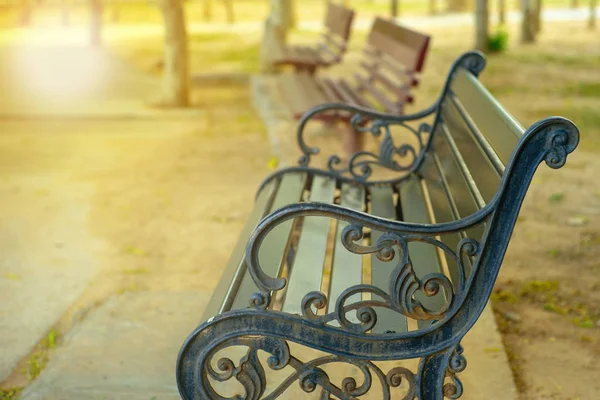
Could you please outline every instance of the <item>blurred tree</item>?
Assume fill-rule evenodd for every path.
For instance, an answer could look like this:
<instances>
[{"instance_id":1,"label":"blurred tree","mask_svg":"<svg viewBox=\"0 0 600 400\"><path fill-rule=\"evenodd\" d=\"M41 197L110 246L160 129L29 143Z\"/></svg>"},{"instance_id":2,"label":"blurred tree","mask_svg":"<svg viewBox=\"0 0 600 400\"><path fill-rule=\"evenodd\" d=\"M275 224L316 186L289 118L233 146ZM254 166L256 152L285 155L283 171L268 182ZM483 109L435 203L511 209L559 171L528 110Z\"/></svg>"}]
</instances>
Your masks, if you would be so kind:
<instances>
[{"instance_id":1,"label":"blurred tree","mask_svg":"<svg viewBox=\"0 0 600 400\"><path fill-rule=\"evenodd\" d=\"M596 7L597 1L595 0L589 0L589 4L590 8L589 12L588 27L589 29L594 30L596 25Z\"/></svg>"},{"instance_id":2,"label":"blurred tree","mask_svg":"<svg viewBox=\"0 0 600 400\"><path fill-rule=\"evenodd\" d=\"M531 6L532 0L522 0L522 13L521 36L521 43L531 43L535 42L535 25L533 15L532 4Z\"/></svg>"},{"instance_id":3,"label":"blurred tree","mask_svg":"<svg viewBox=\"0 0 600 400\"><path fill-rule=\"evenodd\" d=\"M288 31L295 26L295 17L293 0L271 0L270 13L265 22L264 32L261 47L261 71L267 73L275 72L272 63L272 49L286 47Z\"/></svg>"},{"instance_id":4,"label":"blurred tree","mask_svg":"<svg viewBox=\"0 0 600 400\"><path fill-rule=\"evenodd\" d=\"M223 0L225 8L227 21L230 25L231 24L235 23L235 19L234 10L233 0Z\"/></svg>"},{"instance_id":5,"label":"blurred tree","mask_svg":"<svg viewBox=\"0 0 600 400\"><path fill-rule=\"evenodd\" d=\"M103 4L102 0L90 0L90 12L91 16L90 27L90 45L94 47L100 47L102 44L102 24Z\"/></svg>"},{"instance_id":6,"label":"blurred tree","mask_svg":"<svg viewBox=\"0 0 600 400\"><path fill-rule=\"evenodd\" d=\"M162 105L177 107L185 107L189 105L189 75L187 35L184 11L182 4L182 0L159 0L159 4L163 15L165 30L164 63L164 97Z\"/></svg>"},{"instance_id":7,"label":"blurred tree","mask_svg":"<svg viewBox=\"0 0 600 400\"><path fill-rule=\"evenodd\" d=\"M498 22L500 25L504 25L506 21L506 4L505 0L498 0Z\"/></svg>"},{"instance_id":8,"label":"blurred tree","mask_svg":"<svg viewBox=\"0 0 600 400\"><path fill-rule=\"evenodd\" d=\"M489 50L489 13L488 0L476 0L475 7L475 15L476 33L475 48L479 50L484 52Z\"/></svg>"},{"instance_id":9,"label":"blurred tree","mask_svg":"<svg viewBox=\"0 0 600 400\"><path fill-rule=\"evenodd\" d=\"M571 0L571 8L578 8L579 6L579 1L577 0Z\"/></svg>"},{"instance_id":10,"label":"blurred tree","mask_svg":"<svg viewBox=\"0 0 600 400\"><path fill-rule=\"evenodd\" d=\"M428 11L430 15L435 15L437 12L437 4L436 0L429 0L429 9Z\"/></svg>"},{"instance_id":11,"label":"blurred tree","mask_svg":"<svg viewBox=\"0 0 600 400\"><path fill-rule=\"evenodd\" d=\"M540 32L541 32L542 27L542 23L541 18L542 12L543 0L534 0L533 17L533 18L532 22L534 26L533 28L536 34Z\"/></svg>"},{"instance_id":12,"label":"blurred tree","mask_svg":"<svg viewBox=\"0 0 600 400\"><path fill-rule=\"evenodd\" d=\"M469 8L469 1L467 0L447 0L447 7L449 11L467 11ZM479 0L474 0L477 1Z\"/></svg>"},{"instance_id":13,"label":"blurred tree","mask_svg":"<svg viewBox=\"0 0 600 400\"><path fill-rule=\"evenodd\" d=\"M27 26L29 25L31 21L31 17L33 8L31 0L21 0L20 3L19 24L22 26Z\"/></svg>"},{"instance_id":14,"label":"blurred tree","mask_svg":"<svg viewBox=\"0 0 600 400\"><path fill-rule=\"evenodd\" d=\"M208 22L212 20L212 0L203 0L203 16L205 21Z\"/></svg>"},{"instance_id":15,"label":"blurred tree","mask_svg":"<svg viewBox=\"0 0 600 400\"><path fill-rule=\"evenodd\" d=\"M391 17L394 18L398 17L399 9L399 4L398 0L391 0Z\"/></svg>"},{"instance_id":16,"label":"blurred tree","mask_svg":"<svg viewBox=\"0 0 600 400\"><path fill-rule=\"evenodd\" d=\"M61 0L61 19L63 26L68 26L70 22L69 13L69 5L67 0Z\"/></svg>"}]
</instances>

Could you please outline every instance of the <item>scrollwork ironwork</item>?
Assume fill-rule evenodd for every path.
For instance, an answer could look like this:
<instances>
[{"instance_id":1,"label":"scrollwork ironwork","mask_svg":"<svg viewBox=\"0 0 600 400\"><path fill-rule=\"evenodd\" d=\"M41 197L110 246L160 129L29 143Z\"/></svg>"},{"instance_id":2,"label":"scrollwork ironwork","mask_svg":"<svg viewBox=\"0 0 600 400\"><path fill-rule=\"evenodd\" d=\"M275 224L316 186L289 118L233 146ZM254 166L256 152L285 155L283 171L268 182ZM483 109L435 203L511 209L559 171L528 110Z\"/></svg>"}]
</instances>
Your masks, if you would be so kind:
<instances>
[{"instance_id":1,"label":"scrollwork ironwork","mask_svg":"<svg viewBox=\"0 0 600 400\"><path fill-rule=\"evenodd\" d=\"M332 395L340 399L357 399L369 393L375 380L379 383L379 389L383 395L382 400L391 400L391 388L400 387L403 383L407 388L403 400L411 400L415 398L417 391L415 374L407 368L396 367L385 373L371 361L354 359L336 355L328 355L306 362L292 355L288 344L284 339L243 337L221 343L208 353L201 372L204 387L215 399L224 400L244 399L253 400L267 400L276 399L296 381L304 392L310 393L321 387L322 398L327 398ZM269 354L267 365L269 369L277 371L289 366L295 371L269 393L265 394L267 386L267 370L258 357L259 349ZM362 383L358 383L354 377L345 377L339 385L335 385L322 367L330 364L345 364L355 367L362 377ZM224 397L217 393L210 380L218 382L226 382L234 378L242 385L244 393L230 397ZM233 346L245 346L247 350L237 365L229 358L223 356L216 361L217 372L211 364L217 353Z\"/></svg>"},{"instance_id":2,"label":"scrollwork ironwork","mask_svg":"<svg viewBox=\"0 0 600 400\"><path fill-rule=\"evenodd\" d=\"M457 399L461 397L463 392L463 384L457 376L460 372L464 371L467 365L467 361L463 354L463 348L459 343L454 349L448 361L448 366L446 370L446 378L450 381L443 385L443 392L444 396L450 399Z\"/></svg>"},{"instance_id":3,"label":"scrollwork ironwork","mask_svg":"<svg viewBox=\"0 0 600 400\"><path fill-rule=\"evenodd\" d=\"M403 121L393 121L385 119L371 119L365 112L357 112L350 119L350 126L358 133L368 133L377 138L383 138L379 144L378 154L367 151L360 151L353 154L349 159L346 166L342 166L342 158L337 155L330 156L327 163L327 172L334 176L351 178L360 183L374 183L373 174L374 168L378 167L395 172L404 172L402 176L387 180L376 180L376 183L397 181L416 169L426 144L424 135L431 132L431 125L423 122L416 129ZM415 144L403 143L396 147L389 127L396 126L404 128L414 136L416 140ZM320 149L306 145L304 138L301 134L298 138L299 146L303 153L299 160L299 165L307 167L313 154L317 154Z\"/></svg>"},{"instance_id":4,"label":"scrollwork ironwork","mask_svg":"<svg viewBox=\"0 0 600 400\"><path fill-rule=\"evenodd\" d=\"M313 322L323 324L335 321L344 329L351 332L362 333L368 332L375 326L377 319L376 307L391 309L405 316L418 320L437 320L442 319L452 305L455 292L464 289L464 257L476 257L481 247L475 239L466 238L459 242L457 250L453 251L444 243L434 238L420 235L401 235L397 233L387 233L381 236L373 246L365 246L355 243L362 239L362 227L357 225L349 225L341 232L342 244L351 252L357 254L373 254L382 261L387 262L394 260L397 250L400 254L397 264L390 277L389 293L375 286L363 284L355 285L344 290L337 299L334 311L325 315L319 315L314 311L325 308L328 302L326 295L320 292L310 292L302 300L301 309L304 317ZM455 282L455 289L449 279L442 273L432 273L420 279L415 274L409 253L408 244L415 241L428 243L441 249L455 260L459 268L459 282ZM443 308L436 310L428 309L415 295L420 292L427 297L436 296L443 289L446 300ZM355 295L369 293L373 299L346 304L348 300ZM351 322L346 316L349 311L356 311L357 322Z\"/></svg>"}]
</instances>

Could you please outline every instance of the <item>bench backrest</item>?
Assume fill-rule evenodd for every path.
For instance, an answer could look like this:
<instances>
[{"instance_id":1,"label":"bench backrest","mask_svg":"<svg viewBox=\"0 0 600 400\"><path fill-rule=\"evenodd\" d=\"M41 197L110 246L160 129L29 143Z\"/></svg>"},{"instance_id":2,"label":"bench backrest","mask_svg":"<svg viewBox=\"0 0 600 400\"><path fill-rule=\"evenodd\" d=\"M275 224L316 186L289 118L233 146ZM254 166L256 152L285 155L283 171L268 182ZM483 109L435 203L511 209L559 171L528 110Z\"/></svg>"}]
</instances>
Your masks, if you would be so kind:
<instances>
[{"instance_id":1,"label":"bench backrest","mask_svg":"<svg viewBox=\"0 0 600 400\"><path fill-rule=\"evenodd\" d=\"M325 30L322 41L319 47L320 52L324 53L328 56L336 58L340 58L343 53L347 50L347 46L350 36L352 23L355 15L354 10L345 7L329 1L327 8L325 20Z\"/></svg>"},{"instance_id":2,"label":"bench backrest","mask_svg":"<svg viewBox=\"0 0 600 400\"><path fill-rule=\"evenodd\" d=\"M431 140L431 146L424 159L420 169L424 188L430 199L432 218L436 222L445 222L454 221L468 216L478 211L491 201L497 191L505 168L524 130L498 102L472 73L460 66L455 72L441 103L437 124ZM485 226L481 225L466 232L443 236L442 241L456 250L459 241L465 236L481 240ZM447 257L449 272L456 279L458 273L455 261Z\"/></svg>"},{"instance_id":3,"label":"bench backrest","mask_svg":"<svg viewBox=\"0 0 600 400\"><path fill-rule=\"evenodd\" d=\"M409 90L418 84L418 75L423 69L431 37L379 17L375 20L368 37L364 60L360 64L364 70L362 74L355 74L361 92L372 97L386 112L395 113L402 113L404 103L413 101Z\"/></svg>"}]
</instances>

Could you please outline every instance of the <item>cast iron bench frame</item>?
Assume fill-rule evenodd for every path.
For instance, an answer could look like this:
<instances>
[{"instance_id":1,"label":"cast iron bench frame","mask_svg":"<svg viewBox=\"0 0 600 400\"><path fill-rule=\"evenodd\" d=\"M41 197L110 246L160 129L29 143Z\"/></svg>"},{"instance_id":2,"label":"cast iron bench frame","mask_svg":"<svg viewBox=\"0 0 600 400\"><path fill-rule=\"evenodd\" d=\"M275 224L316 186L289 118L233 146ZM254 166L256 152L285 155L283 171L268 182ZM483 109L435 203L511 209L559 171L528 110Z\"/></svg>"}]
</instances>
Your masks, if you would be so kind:
<instances>
[{"instance_id":1,"label":"cast iron bench frame","mask_svg":"<svg viewBox=\"0 0 600 400\"><path fill-rule=\"evenodd\" d=\"M343 104L328 104L315 108L304 116L298 128L298 142L303 153L298 166L277 171L263 182L258 197L274 182L297 172L371 190L416 179L423 183L430 165L437 166L441 177L429 182L433 191L437 185L445 189L455 217L443 222L419 223L398 221L370 214L342 205L313 201L297 201L271 212L250 232L244 259L238 262L231 285L221 283L207 309L208 320L200 325L183 344L177 363L177 383L183 399L222 399L210 382L235 379L244 387L243 399L275 399L296 381L306 393L320 389L322 398L358 399L370 390L373 382L381 386L384 399L390 399L390 390L404 382L408 387L405 399L435 400L461 397L462 385L457 375L467 367L460 341L477 320L487 303L509 242L521 205L535 171L543 160L552 169L560 169L579 142L579 131L573 123L561 117L546 118L525 130L514 120L479 82L478 77L485 65L485 58L478 52L469 52L458 58L452 66L441 95L431 107L411 115L391 115ZM328 307L328 296L318 291L307 292L297 306L298 314L270 309L283 289L290 291L297 277L284 278L260 261L259 250L269 232L297 218L323 216L347 223L340 236L343 246L350 254L371 254L384 265L396 259L389 277L389 291L373 284L361 284L346 288L324 314L318 311ZM354 128L381 138L379 154L363 151L352 156L344 168L339 157L332 155L327 169L310 167L311 159L319 150L304 143L304 127L314 116L329 110L343 110L355 114L352 118ZM440 271L419 276L414 244L430 246L457 265L450 278ZM385 311L419 321L419 329L405 332L376 332L378 313ZM352 364L362 372L364 381L361 385L348 376L340 385L332 382L321 366L332 362ZM264 398L267 371L284 369L288 365L296 373ZM460 153L465 133L487 159L482 168L465 169L472 153ZM257 289L248 298L249 308L236 308L230 300L237 290L243 290L243 276L250 276ZM303 361L291 353L289 343L300 344L330 354L315 360ZM418 371L396 366L385 373L374 362L420 358ZM395 144L390 134L390 127L401 127L419 138L417 145ZM233 346L246 346L247 352L237 363L228 358L215 359L216 352ZM486 168L498 172L498 182L487 186L478 174ZM398 177L377 180L374 168L385 168L399 173ZM426 299L444 295L443 308L432 309ZM368 245L363 245L364 230L381 233ZM373 297L353 302L347 300L359 293L370 293ZM265 365L258 359L258 349L270 355ZM402 164L392 157L412 156L409 164ZM462 212L468 201L476 205L473 212ZM449 151L442 152L440 136L448 146ZM447 239L453 237L458 245L451 248ZM459 175L445 174L453 168L458 168ZM452 180L460 175L462 187ZM470 191L466 204L460 199ZM420 121L433 116L433 123ZM356 319L346 315L355 311Z\"/></svg>"}]
</instances>

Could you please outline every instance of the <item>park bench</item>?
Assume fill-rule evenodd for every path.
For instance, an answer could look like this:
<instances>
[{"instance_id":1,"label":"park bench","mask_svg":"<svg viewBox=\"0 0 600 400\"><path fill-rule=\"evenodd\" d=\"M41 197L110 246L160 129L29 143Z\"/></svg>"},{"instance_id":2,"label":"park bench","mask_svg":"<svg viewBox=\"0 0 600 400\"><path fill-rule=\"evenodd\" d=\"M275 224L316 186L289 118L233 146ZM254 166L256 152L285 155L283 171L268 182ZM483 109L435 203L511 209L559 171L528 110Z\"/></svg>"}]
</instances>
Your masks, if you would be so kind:
<instances>
[{"instance_id":1,"label":"park bench","mask_svg":"<svg viewBox=\"0 0 600 400\"><path fill-rule=\"evenodd\" d=\"M259 189L255 205L229 263L205 311L204 321L186 340L177 359L177 381L183 399L221 399L216 388L235 380L243 399L276 398L287 390L313 391L323 398L355 399L376 391L379 395L369 398L389 399L399 386L404 389L403 399L426 399L459 398L463 389L458 375L467 365L460 342L486 306L531 179L541 161L555 169L562 167L579 142L579 130L568 120L558 117L547 118L524 130L477 79L486 62L481 53L469 52L458 58L452 66L440 96L431 107L411 115L391 115L344 104L326 104L307 112L299 125L297 138L302 154L298 166L282 169L269 176ZM303 137L305 124L319 113L338 109L353 113L352 127L378 139L379 151L355 153L343 166L340 157L332 156L326 169L313 167L318 149L308 145ZM330 364L354 366L355 374L340 380L327 373ZM270 386L269 375L289 371L277 387ZM418 369L400 366L398 360L419 359ZM222 354L234 348L243 348L236 358ZM393 366L383 370L382 361L394 361ZM316 349L321 356L309 358Z\"/></svg>"},{"instance_id":2,"label":"park bench","mask_svg":"<svg viewBox=\"0 0 600 400\"><path fill-rule=\"evenodd\" d=\"M299 46L274 46L272 49L273 65L278 67L283 66L290 65L294 67L296 71L304 71L311 75L320 67L328 67L342 61L350 36L352 23L354 18L354 11L343 6L332 2L328 2L325 20L324 24L325 30L322 34L321 41L317 43L315 47Z\"/></svg>"},{"instance_id":3,"label":"park bench","mask_svg":"<svg viewBox=\"0 0 600 400\"><path fill-rule=\"evenodd\" d=\"M347 77L336 78L329 76L318 76L303 72L292 74L282 74L278 76L278 85L292 115L299 119L310 109L321 104L330 103L343 103L402 115L405 104L414 101L409 91L418 84L419 73L422 71L431 37L379 17L374 22L368 36L363 58L351 78ZM348 113L336 110L316 116L323 119L347 120Z\"/></svg>"}]
</instances>

